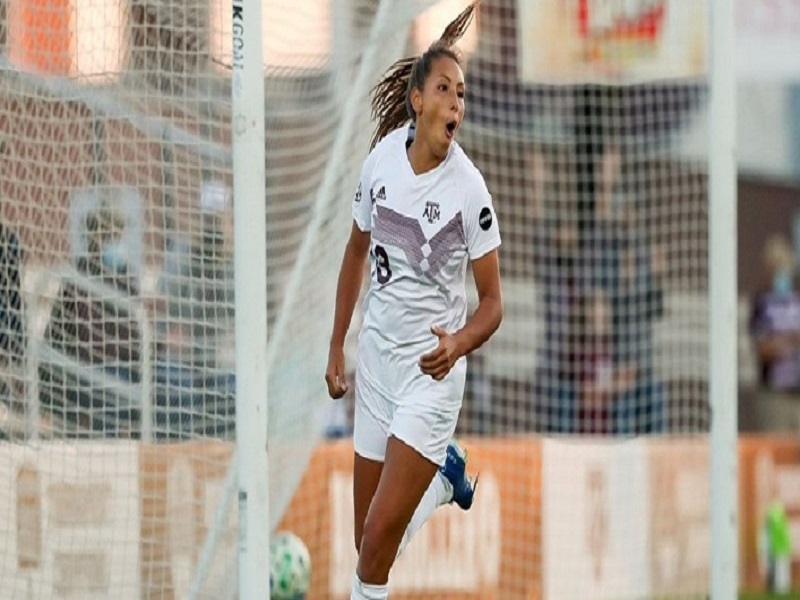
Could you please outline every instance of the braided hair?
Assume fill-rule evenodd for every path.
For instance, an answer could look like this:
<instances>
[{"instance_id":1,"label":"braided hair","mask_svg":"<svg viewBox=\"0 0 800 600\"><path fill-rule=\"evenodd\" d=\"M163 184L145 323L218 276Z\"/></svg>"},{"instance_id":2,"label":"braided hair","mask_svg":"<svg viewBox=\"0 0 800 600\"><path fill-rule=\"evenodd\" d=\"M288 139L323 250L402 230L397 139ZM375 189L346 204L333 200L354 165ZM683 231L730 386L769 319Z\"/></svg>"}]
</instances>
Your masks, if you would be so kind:
<instances>
[{"instance_id":1,"label":"braided hair","mask_svg":"<svg viewBox=\"0 0 800 600\"><path fill-rule=\"evenodd\" d=\"M472 21L475 11L480 0L473 0L445 29L442 35L420 57L410 57L399 59L386 71L380 81L372 90L372 119L378 121L371 143L371 150L384 137L406 123L410 118L413 123L416 118L410 99L412 89L422 89L425 81L429 75L436 60L443 57L451 58L463 68L463 57L455 46L456 42L462 37Z\"/></svg>"}]
</instances>

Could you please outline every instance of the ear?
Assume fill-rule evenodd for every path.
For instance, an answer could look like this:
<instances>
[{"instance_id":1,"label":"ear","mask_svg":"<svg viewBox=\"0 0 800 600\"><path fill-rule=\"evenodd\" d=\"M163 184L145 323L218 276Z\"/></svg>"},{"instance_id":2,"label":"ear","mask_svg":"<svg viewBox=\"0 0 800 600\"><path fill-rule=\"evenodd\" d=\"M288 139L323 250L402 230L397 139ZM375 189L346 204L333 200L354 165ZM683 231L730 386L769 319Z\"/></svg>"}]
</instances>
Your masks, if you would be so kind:
<instances>
[{"instance_id":1,"label":"ear","mask_svg":"<svg viewBox=\"0 0 800 600\"><path fill-rule=\"evenodd\" d=\"M412 106L415 112L419 116L422 112L422 94L420 90L416 88L412 88L410 95L410 98Z\"/></svg>"}]
</instances>

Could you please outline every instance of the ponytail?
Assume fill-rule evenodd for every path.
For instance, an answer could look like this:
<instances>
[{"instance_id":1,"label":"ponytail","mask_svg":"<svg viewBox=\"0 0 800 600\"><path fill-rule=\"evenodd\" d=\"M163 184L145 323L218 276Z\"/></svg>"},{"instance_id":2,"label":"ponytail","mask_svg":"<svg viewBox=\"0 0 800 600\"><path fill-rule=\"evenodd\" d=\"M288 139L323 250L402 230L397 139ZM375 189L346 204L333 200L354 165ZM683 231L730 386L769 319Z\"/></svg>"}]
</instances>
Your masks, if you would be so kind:
<instances>
[{"instance_id":1,"label":"ponytail","mask_svg":"<svg viewBox=\"0 0 800 600\"><path fill-rule=\"evenodd\" d=\"M440 57L450 57L463 67L463 59L460 53L455 47L456 42L462 37L473 19L475 11L480 0L475 0L460 13L445 29L440 38L436 41L419 57L410 57L399 59L386 71L380 81L372 90L372 119L378 122L370 146L370 150L384 137L410 120L415 121L416 117L410 99L412 89L422 89L424 83L431 71L433 62Z\"/></svg>"}]
</instances>

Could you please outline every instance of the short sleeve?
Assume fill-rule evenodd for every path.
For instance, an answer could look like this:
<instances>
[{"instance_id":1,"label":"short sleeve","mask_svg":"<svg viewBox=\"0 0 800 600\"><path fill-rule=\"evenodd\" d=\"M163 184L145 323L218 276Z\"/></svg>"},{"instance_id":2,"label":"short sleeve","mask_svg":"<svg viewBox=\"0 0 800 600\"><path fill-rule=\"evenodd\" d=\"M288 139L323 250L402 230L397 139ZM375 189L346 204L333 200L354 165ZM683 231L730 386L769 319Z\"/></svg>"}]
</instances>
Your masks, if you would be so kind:
<instances>
[{"instance_id":1,"label":"short sleeve","mask_svg":"<svg viewBox=\"0 0 800 600\"><path fill-rule=\"evenodd\" d=\"M465 179L466 186L465 219L464 227L468 253L470 260L475 260L487 254L500 246L501 242L498 222L491 197L481 175L476 174L476 176Z\"/></svg>"},{"instance_id":2,"label":"short sleeve","mask_svg":"<svg viewBox=\"0 0 800 600\"><path fill-rule=\"evenodd\" d=\"M370 194L372 179L372 173L375 161L375 152L373 151L364 162L352 203L352 215L355 222L359 229L363 232L369 232L372 228L372 210Z\"/></svg>"}]
</instances>

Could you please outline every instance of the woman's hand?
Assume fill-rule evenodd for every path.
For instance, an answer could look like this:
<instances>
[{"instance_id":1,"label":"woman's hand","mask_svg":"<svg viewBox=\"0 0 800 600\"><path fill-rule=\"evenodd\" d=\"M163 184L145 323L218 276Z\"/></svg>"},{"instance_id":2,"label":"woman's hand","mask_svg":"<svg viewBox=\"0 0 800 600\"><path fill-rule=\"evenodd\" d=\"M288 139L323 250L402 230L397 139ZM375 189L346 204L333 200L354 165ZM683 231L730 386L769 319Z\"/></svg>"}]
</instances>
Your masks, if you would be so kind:
<instances>
[{"instance_id":1,"label":"woman's hand","mask_svg":"<svg viewBox=\"0 0 800 600\"><path fill-rule=\"evenodd\" d=\"M330 397L335 400L344 396L348 389L345 374L345 360L343 346L331 345L329 352L328 364L325 375L325 379Z\"/></svg>"},{"instance_id":2,"label":"woman's hand","mask_svg":"<svg viewBox=\"0 0 800 600\"><path fill-rule=\"evenodd\" d=\"M438 346L432 351L421 356L419 363L420 368L422 372L430 376L435 380L440 381L448 374L461 355L455 337L439 327L433 326L430 331L438 337Z\"/></svg>"}]
</instances>

